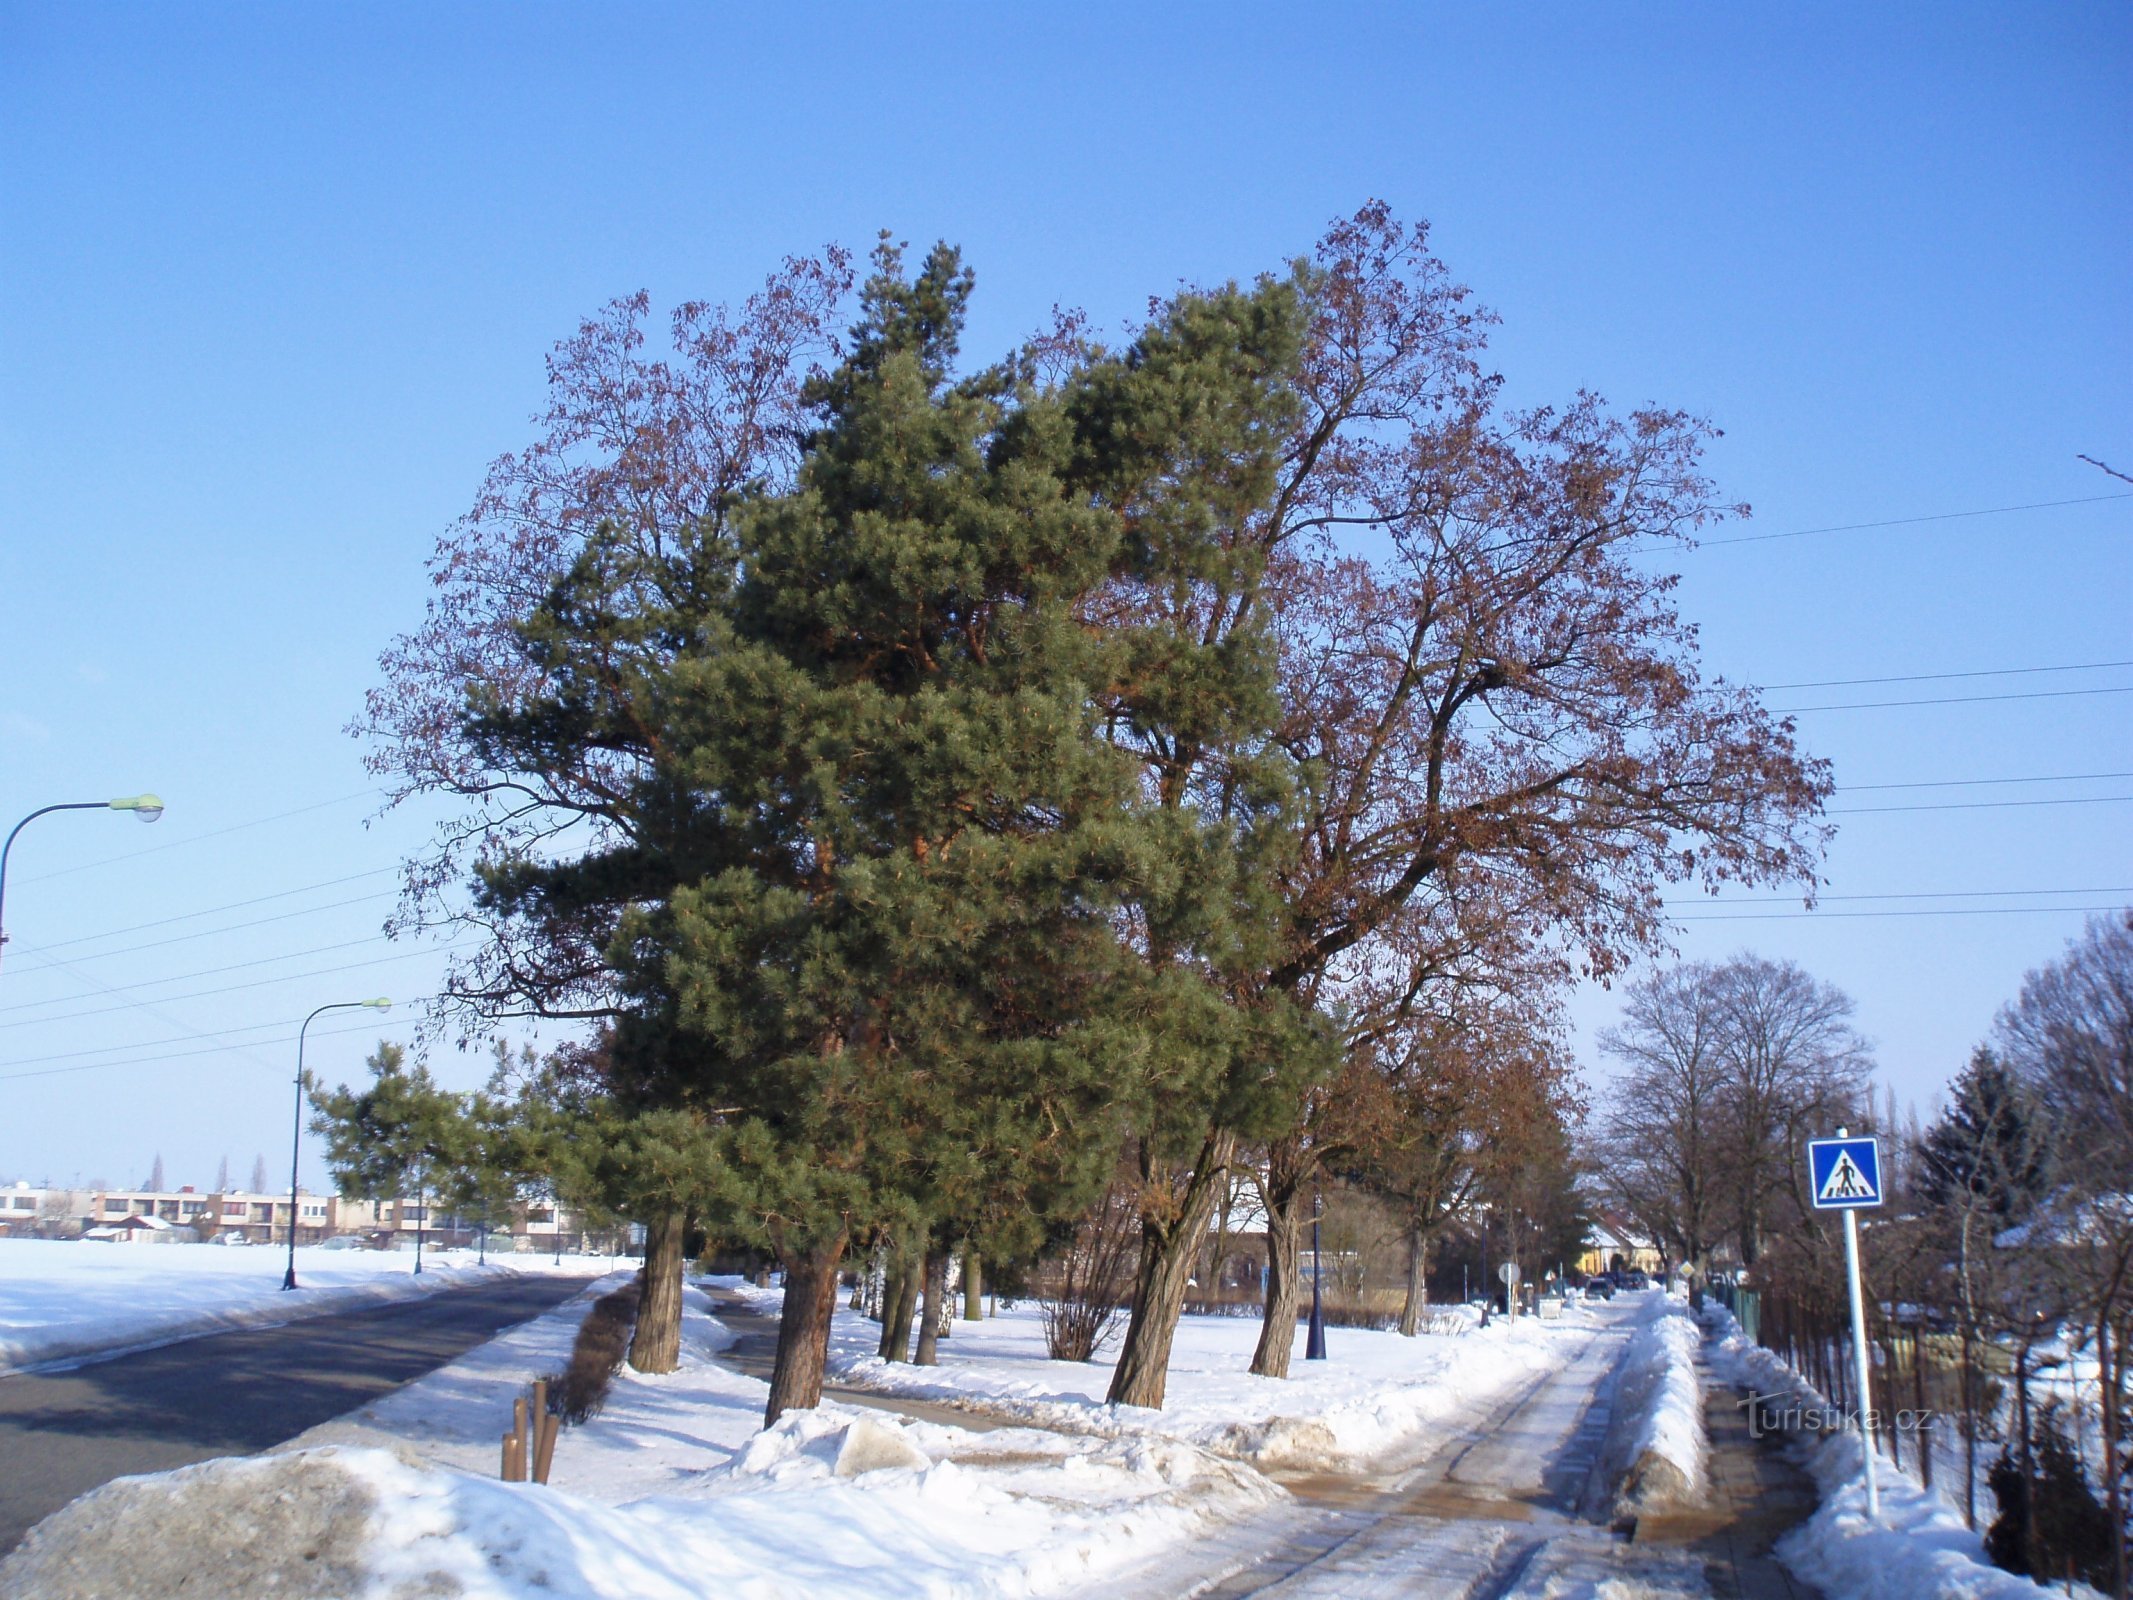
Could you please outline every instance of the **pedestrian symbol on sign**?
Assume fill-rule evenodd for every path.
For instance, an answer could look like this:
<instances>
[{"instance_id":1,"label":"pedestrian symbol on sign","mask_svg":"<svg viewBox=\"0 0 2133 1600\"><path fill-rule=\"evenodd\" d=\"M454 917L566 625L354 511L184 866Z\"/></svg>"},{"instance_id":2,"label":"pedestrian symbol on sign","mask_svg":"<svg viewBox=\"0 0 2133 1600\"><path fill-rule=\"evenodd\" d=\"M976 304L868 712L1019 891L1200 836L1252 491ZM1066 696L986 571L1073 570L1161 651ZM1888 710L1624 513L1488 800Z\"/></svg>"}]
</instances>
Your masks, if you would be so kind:
<instances>
[{"instance_id":1,"label":"pedestrian symbol on sign","mask_svg":"<svg viewBox=\"0 0 2133 1600\"><path fill-rule=\"evenodd\" d=\"M1873 1198L1873 1189L1867 1182L1849 1152L1840 1152L1818 1195L1820 1201L1857 1201Z\"/></svg>"}]
</instances>

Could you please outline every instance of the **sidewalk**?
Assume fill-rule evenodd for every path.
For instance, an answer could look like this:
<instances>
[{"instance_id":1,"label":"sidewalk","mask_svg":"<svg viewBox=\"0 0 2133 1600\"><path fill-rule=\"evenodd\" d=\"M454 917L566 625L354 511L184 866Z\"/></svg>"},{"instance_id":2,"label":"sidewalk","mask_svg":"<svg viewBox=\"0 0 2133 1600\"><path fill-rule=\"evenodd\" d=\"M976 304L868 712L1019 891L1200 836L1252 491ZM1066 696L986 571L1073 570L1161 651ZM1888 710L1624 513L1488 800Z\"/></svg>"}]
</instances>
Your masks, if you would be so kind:
<instances>
[{"instance_id":1,"label":"sidewalk","mask_svg":"<svg viewBox=\"0 0 2133 1600\"><path fill-rule=\"evenodd\" d=\"M1793 1577L1771 1552L1775 1541L1814 1512L1819 1498L1807 1473L1790 1460L1782 1438L1752 1438L1739 1391L1718 1377L1700 1353L1697 1362L1709 1451L1707 1504L1692 1511L1643 1517L1636 1525L1634 1542L1639 1545L1678 1547L1703 1558L1712 1594L1720 1600L1821 1600L1820 1591Z\"/></svg>"}]
</instances>

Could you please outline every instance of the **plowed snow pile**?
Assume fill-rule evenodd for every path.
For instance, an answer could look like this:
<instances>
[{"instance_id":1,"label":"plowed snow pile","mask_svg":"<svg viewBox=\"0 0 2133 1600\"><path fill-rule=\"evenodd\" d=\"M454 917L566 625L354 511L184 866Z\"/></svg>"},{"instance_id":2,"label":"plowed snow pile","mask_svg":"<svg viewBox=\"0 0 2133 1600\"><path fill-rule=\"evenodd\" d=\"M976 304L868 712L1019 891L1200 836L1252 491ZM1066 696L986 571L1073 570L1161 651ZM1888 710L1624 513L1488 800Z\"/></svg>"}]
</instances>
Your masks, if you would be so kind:
<instances>
[{"instance_id":1,"label":"plowed snow pile","mask_svg":"<svg viewBox=\"0 0 2133 1600\"><path fill-rule=\"evenodd\" d=\"M106 1486L44 1523L0 1568L4 1600L115 1600L156 1595L205 1600L413 1600L417 1597L518 1600L534 1596L613 1600L766 1600L770 1597L917 1597L1075 1593L1147 1552L1270 1502L1279 1493L1255 1474L1183 1446L1014 1436L957 1460L933 1459L918 1440L940 1447L955 1430L921 1430L831 1409L791 1415L724 1468L704 1474L679 1493L616 1506L554 1490L415 1465L385 1450L330 1447L269 1457L230 1459Z\"/></svg>"}]
</instances>

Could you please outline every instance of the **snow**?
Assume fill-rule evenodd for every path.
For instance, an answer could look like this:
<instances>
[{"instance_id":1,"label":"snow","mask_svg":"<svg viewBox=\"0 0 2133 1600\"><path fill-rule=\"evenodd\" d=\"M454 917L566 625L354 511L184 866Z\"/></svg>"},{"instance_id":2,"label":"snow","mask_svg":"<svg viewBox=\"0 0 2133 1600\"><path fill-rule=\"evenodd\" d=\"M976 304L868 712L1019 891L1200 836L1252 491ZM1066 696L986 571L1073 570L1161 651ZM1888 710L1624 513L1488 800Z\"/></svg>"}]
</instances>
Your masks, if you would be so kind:
<instances>
[{"instance_id":1,"label":"snow","mask_svg":"<svg viewBox=\"0 0 2133 1600\"><path fill-rule=\"evenodd\" d=\"M959 1404L1053 1429L1102 1437L1156 1436L1185 1442L1268 1469L1334 1471L1387 1466L1413 1456L1512 1385L1563 1362L1580 1323L1494 1319L1484 1331L1470 1318L1443 1319L1448 1330L1404 1337L1393 1331L1329 1328L1327 1362L1293 1359L1289 1379L1257 1378L1247 1371L1261 1323L1255 1318L1188 1316L1181 1321L1172 1352L1166 1403L1160 1411L1105 1403L1116 1359L1079 1363L1048 1360L1037 1306L1019 1304L979 1323L956 1321L933 1369L883 1361L875 1354L879 1325L840 1307L831 1333L830 1372L840 1382L875 1393ZM767 1313L777 1311L780 1292L735 1285L736 1292Z\"/></svg>"},{"instance_id":2,"label":"snow","mask_svg":"<svg viewBox=\"0 0 2133 1600\"><path fill-rule=\"evenodd\" d=\"M1652 1294L1657 1310L1637 1331L1619 1376L1618 1403L1631 1420L1621 1458L1644 1483L1633 1495L1640 1509L1651 1509L1660 1498L1672 1504L1701 1502L1706 1490L1708 1445L1703 1418L1702 1395L1695 1364L1702 1341L1701 1331L1682 1300ZM1672 1474L1651 1474L1649 1462L1664 1462Z\"/></svg>"},{"instance_id":3,"label":"snow","mask_svg":"<svg viewBox=\"0 0 2133 1600\"><path fill-rule=\"evenodd\" d=\"M1867 1518L1862 1445L1856 1433L1824 1434L1808 1447L1807 1464L1822 1500L1814 1516L1779 1541L1777 1555L1800 1578L1819 1587L1830 1600L1889 1600L1890 1596L1931 1595L1946 1600L2039 1600L2042 1595L2068 1593L2063 1583L2041 1585L1993 1566L1985 1556L1980 1535L1965 1527L1959 1510L1880 1454L1875 1461L1881 1514L1878 1523ZM1712 1301L1703 1314L1714 1336L1710 1360L1730 1380L1761 1393L1796 1391L1806 1403L1827 1408L1826 1397L1773 1352L1749 1342L1730 1313ZM2094 1590L2077 1584L2071 1592L2097 1600Z\"/></svg>"},{"instance_id":4,"label":"snow","mask_svg":"<svg viewBox=\"0 0 2133 1600\"><path fill-rule=\"evenodd\" d=\"M1179 1441L1147 1436L1097 1438L1010 1427L982 1433L829 1402L761 1429L766 1386L714 1360L730 1337L698 1290L687 1294L680 1370L653 1378L624 1369L606 1406L591 1422L561 1431L549 1487L497 1482L498 1441L526 1381L559 1366L591 1298L622 1280L617 1276L388 1397L297 1439L277 1460L329 1465L358 1479L376 1504L359 1546L372 1594L456 1583L473 1600L565 1595L653 1600L718 1592L724 1600L779 1596L916 1597L1079 1593L1163 1551L1286 1498L1260 1472Z\"/></svg>"},{"instance_id":5,"label":"snow","mask_svg":"<svg viewBox=\"0 0 2133 1600\"><path fill-rule=\"evenodd\" d=\"M459 1592L475 1600L823 1597L874 1600L1128 1592L1190 1546L1278 1525L1295 1504L1260 1467L1404 1466L1455 1440L1541 1377L1556 1403L1523 1408L1541 1435L1463 1454L1461 1472L1526 1485L1576 1420L1632 1322L1617 1308L1548 1324L1525 1319L1420 1336L1331 1329L1332 1361L1296 1363L1292 1380L1253 1379L1245 1370L1259 1326L1252 1318L1186 1318L1179 1332L1164 1411L1105 1406L1109 1365L1049 1362L1033 1307L954 1327L938 1368L887 1367L872 1356L876 1325L841 1311L834 1327L834 1378L985 1410L991 1431L904 1418L836 1400L760 1428L766 1386L716 1360L731 1338L700 1287L686 1294L680 1368L655 1378L624 1370L600 1415L560 1434L550 1486L498 1482L499 1439L525 1383L560 1366L588 1303L620 1274L395 1393L300 1438L273 1457L217 1462L107 1487L130 1496L133 1539L102 1537L104 1551L167 1551L186 1496L296 1497L305 1528L329 1527L362 1575L361 1593ZM1519 1594L1680 1594L1656 1559L1631 1574L1596 1544L1579 1579ZM1435 1560L1467 1540L1480 1560L1501 1536L1441 1523ZM779 1295L719 1284L776 1310Z\"/></svg>"},{"instance_id":6,"label":"snow","mask_svg":"<svg viewBox=\"0 0 2133 1600\"><path fill-rule=\"evenodd\" d=\"M587 1272L586 1258L566 1257L560 1269L546 1255L491 1255L487 1268L476 1267L473 1253L430 1253L418 1278L410 1254L300 1247L297 1252L299 1290L284 1292L287 1249L227 1247L192 1243L135 1245L0 1238L0 1372L145 1348L202 1333L279 1324L364 1304L419 1296L486 1277L526 1271Z\"/></svg>"},{"instance_id":7,"label":"snow","mask_svg":"<svg viewBox=\"0 0 2133 1600\"><path fill-rule=\"evenodd\" d=\"M834 1329L832 1379L924 1400L948 1400L1031 1425L980 1431L890 1416L832 1400L761 1431L765 1386L714 1359L732 1337L696 1287L686 1296L681 1369L655 1378L624 1370L599 1416L560 1435L550 1489L496 1482L497 1441L524 1382L559 1365L585 1307L604 1282L570 1305L502 1336L420 1382L293 1442L314 1459L327 1447L377 1495L380 1520L365 1545L377 1587L447 1575L472 1596L854 1596L1035 1595L1091 1592L1244 1518L1263 1520L1289 1500L1256 1466L1356 1459L1379 1447L1407 1456L1477 1420L1506 1390L1588 1352L1590 1333L1577 1323L1495 1322L1486 1330L1418 1336L1331 1329L1334 1361L1297 1364L1287 1383L1245 1374L1259 1324L1251 1318L1187 1318L1180 1328L1165 1411L1104 1406L1109 1365L1048 1362L1035 1308L1011 1308L982 1323L957 1322L937 1368L889 1367L872 1357L877 1325L840 1310ZM717 1286L775 1312L782 1296L723 1279ZM868 1460L909 1463L853 1473Z\"/></svg>"}]
</instances>

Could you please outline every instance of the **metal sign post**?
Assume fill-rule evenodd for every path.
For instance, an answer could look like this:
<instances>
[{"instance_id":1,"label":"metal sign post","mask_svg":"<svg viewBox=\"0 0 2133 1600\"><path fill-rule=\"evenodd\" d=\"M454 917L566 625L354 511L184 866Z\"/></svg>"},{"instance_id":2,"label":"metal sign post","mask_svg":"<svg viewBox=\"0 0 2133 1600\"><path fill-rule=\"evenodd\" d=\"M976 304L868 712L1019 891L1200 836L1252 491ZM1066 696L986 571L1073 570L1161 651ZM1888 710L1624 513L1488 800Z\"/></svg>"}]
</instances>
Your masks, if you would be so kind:
<instances>
[{"instance_id":1,"label":"metal sign post","mask_svg":"<svg viewBox=\"0 0 2133 1600\"><path fill-rule=\"evenodd\" d=\"M1879 1504L1874 1442L1870 1424L1871 1406L1869 1354L1856 1211L1883 1204L1877 1141L1870 1137L1851 1139L1842 1127L1835 1138L1809 1141L1809 1156L1812 1204L1817 1210L1835 1209L1843 1211L1854 1354L1868 1519L1878 1522Z\"/></svg>"},{"instance_id":2,"label":"metal sign post","mask_svg":"<svg viewBox=\"0 0 2133 1600\"><path fill-rule=\"evenodd\" d=\"M1514 1321L1519 1316L1517 1291L1521 1276L1519 1266L1514 1261L1505 1263L1498 1268L1498 1276L1506 1287L1506 1304L1507 1316Z\"/></svg>"}]
</instances>

